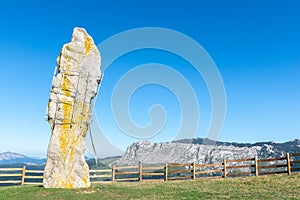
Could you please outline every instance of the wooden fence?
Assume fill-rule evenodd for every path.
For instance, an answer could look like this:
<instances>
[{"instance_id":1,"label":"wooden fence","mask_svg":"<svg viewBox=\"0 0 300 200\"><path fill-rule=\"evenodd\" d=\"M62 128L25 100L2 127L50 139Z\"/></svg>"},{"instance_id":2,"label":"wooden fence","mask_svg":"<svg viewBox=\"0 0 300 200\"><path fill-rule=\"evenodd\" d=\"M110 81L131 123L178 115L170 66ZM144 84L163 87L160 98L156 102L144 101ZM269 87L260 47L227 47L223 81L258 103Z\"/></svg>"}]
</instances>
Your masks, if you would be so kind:
<instances>
[{"instance_id":1,"label":"wooden fence","mask_svg":"<svg viewBox=\"0 0 300 200\"><path fill-rule=\"evenodd\" d=\"M21 167L23 168L0 168L0 178L3 178L7 180L0 180L0 187L1 185L2 184L12 184L31 185L38 185L42 184L43 175L44 171L42 170L30 170L26 169L26 166Z\"/></svg>"},{"instance_id":2,"label":"wooden fence","mask_svg":"<svg viewBox=\"0 0 300 200\"><path fill-rule=\"evenodd\" d=\"M170 163L166 163L165 165L157 166L144 166L141 164L133 166L114 166L110 169L90 169L90 177L91 183L115 182L128 181L160 181L181 180L196 179L208 177L215 178L221 178L241 176L255 176L275 174L285 173L289 175L293 173L300 172L300 153L287 153L285 157L278 158L258 159L258 157L232 160L224 160L223 162L211 164L198 164L194 162L186 164ZM6 180L0 180L0 186L4 184L14 184L27 185L31 184L36 185L41 185L43 177L43 170L28 170L25 166L21 168L0 168L0 178L6 178Z\"/></svg>"}]
</instances>

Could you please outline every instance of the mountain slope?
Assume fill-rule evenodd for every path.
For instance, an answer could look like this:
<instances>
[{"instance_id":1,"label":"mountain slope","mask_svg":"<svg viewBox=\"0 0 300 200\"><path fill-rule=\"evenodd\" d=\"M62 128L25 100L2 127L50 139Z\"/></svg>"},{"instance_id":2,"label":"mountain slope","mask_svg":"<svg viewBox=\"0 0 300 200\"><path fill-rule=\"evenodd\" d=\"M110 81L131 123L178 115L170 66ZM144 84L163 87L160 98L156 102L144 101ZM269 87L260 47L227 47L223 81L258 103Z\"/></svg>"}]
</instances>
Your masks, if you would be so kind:
<instances>
[{"instance_id":1,"label":"mountain slope","mask_svg":"<svg viewBox=\"0 0 300 200\"><path fill-rule=\"evenodd\" d=\"M201 138L197 138L193 139L187 139L164 143L153 143L149 141L143 141L135 143L129 146L123 156L113 164L120 165L127 165L138 164L140 161L144 164L160 164L168 162L171 163L190 163L194 161L197 163L212 163L221 162L224 158L229 159L249 158L257 155L260 158L278 157L285 156L286 153L300 152L300 140L298 139L284 143L266 142L261 142L253 144L245 143L217 142Z\"/></svg>"},{"instance_id":2,"label":"mountain slope","mask_svg":"<svg viewBox=\"0 0 300 200\"><path fill-rule=\"evenodd\" d=\"M7 151L8 152L0 153L0 161L7 160L22 158L27 158L27 156L20 154L15 153Z\"/></svg>"},{"instance_id":3,"label":"mountain slope","mask_svg":"<svg viewBox=\"0 0 300 200\"><path fill-rule=\"evenodd\" d=\"M45 163L45 159L32 158L24 155L11 152L3 152L5 153L0 153L0 164L13 164L17 163L32 164L41 164Z\"/></svg>"}]
</instances>

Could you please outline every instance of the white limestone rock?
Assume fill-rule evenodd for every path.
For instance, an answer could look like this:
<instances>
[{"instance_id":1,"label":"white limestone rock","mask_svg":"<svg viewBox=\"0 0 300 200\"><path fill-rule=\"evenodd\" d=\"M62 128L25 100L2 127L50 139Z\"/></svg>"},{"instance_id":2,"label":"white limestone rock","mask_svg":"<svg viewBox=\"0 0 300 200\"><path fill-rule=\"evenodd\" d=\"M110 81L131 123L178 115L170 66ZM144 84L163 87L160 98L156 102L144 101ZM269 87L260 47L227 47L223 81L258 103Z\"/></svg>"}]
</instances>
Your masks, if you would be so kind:
<instances>
[{"instance_id":1,"label":"white limestone rock","mask_svg":"<svg viewBox=\"0 0 300 200\"><path fill-rule=\"evenodd\" d=\"M259 159L279 157L285 157L287 152L296 153L300 151L300 140L298 139L283 143L265 142L260 142L252 144L248 143L224 142L217 141L214 145L212 140L200 138L190 138L164 143L155 143L148 141L141 141L131 144L121 158L113 163L111 164L120 166L125 165L136 165L140 163L147 165L171 163L190 163L195 162L200 164L207 163L219 163L226 159L231 160L247 158L253 158L257 155ZM209 141L205 144L203 141Z\"/></svg>"},{"instance_id":2,"label":"white limestone rock","mask_svg":"<svg viewBox=\"0 0 300 200\"><path fill-rule=\"evenodd\" d=\"M85 188L90 186L89 173L89 169L84 157L86 149L84 139L90 122L91 114L91 101L97 94L97 89L101 79L101 74L100 67L101 61L100 54L93 40L83 28L74 28L71 42L64 45L57 59L57 72L54 77L50 94L48 106L48 121L52 129L52 133L48 149L47 160L44 175L43 184L45 188Z\"/></svg>"}]
</instances>

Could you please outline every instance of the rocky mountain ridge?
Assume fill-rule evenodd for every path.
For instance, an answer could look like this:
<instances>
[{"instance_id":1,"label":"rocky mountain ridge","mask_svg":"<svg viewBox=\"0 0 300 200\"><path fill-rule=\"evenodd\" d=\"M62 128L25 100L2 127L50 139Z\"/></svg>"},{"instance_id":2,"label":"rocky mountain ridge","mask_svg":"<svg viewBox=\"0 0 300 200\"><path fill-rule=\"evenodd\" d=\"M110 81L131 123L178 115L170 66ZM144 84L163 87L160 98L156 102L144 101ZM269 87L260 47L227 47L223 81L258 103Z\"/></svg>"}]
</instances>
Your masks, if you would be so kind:
<instances>
[{"instance_id":1,"label":"rocky mountain ridge","mask_svg":"<svg viewBox=\"0 0 300 200\"><path fill-rule=\"evenodd\" d=\"M16 163L33 164L41 164L45 163L45 159L38 158L34 158L26 156L22 154L15 153L7 151L7 152L0 153L0 164L11 164Z\"/></svg>"},{"instance_id":2,"label":"rocky mountain ridge","mask_svg":"<svg viewBox=\"0 0 300 200\"><path fill-rule=\"evenodd\" d=\"M282 143L268 142L260 142L252 144L251 143L221 142L211 140L203 138L194 138L190 139L186 139L163 143L155 143L148 141L142 141L134 143L128 147L123 156L112 164L118 165L132 165L141 162L144 164L160 164L168 162L169 163L190 163L195 161L197 163L211 163L222 162L223 158L230 159L250 158L257 155L260 158L282 157L286 155L287 152L293 153L300 152L300 140L298 139Z\"/></svg>"},{"instance_id":3,"label":"rocky mountain ridge","mask_svg":"<svg viewBox=\"0 0 300 200\"><path fill-rule=\"evenodd\" d=\"M7 160L22 158L27 158L27 156L20 154L15 153L7 151L7 152L0 153L0 161Z\"/></svg>"}]
</instances>

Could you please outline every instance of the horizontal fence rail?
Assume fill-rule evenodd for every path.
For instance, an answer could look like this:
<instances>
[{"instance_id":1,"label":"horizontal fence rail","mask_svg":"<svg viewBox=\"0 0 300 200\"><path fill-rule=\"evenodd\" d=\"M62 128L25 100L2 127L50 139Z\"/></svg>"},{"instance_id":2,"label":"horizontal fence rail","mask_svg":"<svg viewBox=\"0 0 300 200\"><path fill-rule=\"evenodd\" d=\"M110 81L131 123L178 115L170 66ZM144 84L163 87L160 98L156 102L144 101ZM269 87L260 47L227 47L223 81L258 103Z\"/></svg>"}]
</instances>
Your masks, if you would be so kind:
<instances>
[{"instance_id":1,"label":"horizontal fence rail","mask_svg":"<svg viewBox=\"0 0 300 200\"><path fill-rule=\"evenodd\" d=\"M293 173L300 172L300 153L287 153L285 157L275 158L258 159L257 157L231 160L224 159L223 162L206 164L188 163L183 164L175 163L166 163L165 165L157 166L143 166L142 164L131 166L114 166L110 169L90 169L90 179L91 183L117 182L148 181L160 181L183 180L206 178L221 178L243 176L255 176L277 174L285 173L289 175ZM3 185L42 185L44 170L28 169L24 166L19 168L0 168L0 186Z\"/></svg>"},{"instance_id":2,"label":"horizontal fence rail","mask_svg":"<svg viewBox=\"0 0 300 200\"><path fill-rule=\"evenodd\" d=\"M0 185L3 184L22 184L22 183L23 177L22 179L23 173L23 168L0 168Z\"/></svg>"}]
</instances>

